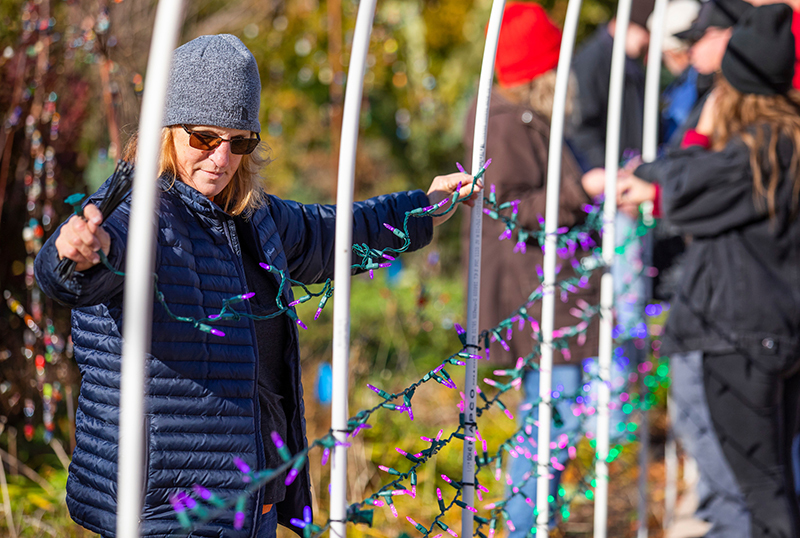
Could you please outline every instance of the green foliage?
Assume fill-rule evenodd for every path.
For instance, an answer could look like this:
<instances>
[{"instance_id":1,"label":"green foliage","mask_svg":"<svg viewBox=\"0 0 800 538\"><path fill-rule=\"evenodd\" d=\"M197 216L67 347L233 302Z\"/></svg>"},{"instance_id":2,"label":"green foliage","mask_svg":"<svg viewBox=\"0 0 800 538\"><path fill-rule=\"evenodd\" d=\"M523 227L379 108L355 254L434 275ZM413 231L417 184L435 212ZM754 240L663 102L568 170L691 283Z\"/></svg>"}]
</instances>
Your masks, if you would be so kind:
<instances>
[{"instance_id":1,"label":"green foliage","mask_svg":"<svg viewBox=\"0 0 800 538\"><path fill-rule=\"evenodd\" d=\"M20 8L23 3L21 0L5 0L0 3L0 54L7 46L16 46L16 38L21 30L22 21L20 16Z\"/></svg>"},{"instance_id":2,"label":"green foliage","mask_svg":"<svg viewBox=\"0 0 800 538\"><path fill-rule=\"evenodd\" d=\"M433 277L439 264L432 265L425 260L428 253L418 253L402 257L405 265L412 268L403 271L396 280L388 281L386 270L377 271L372 282L366 273L355 277L352 284L351 309L351 343L354 365L360 375L369 373L385 378L396 376L405 381L417 373L425 371L436 366L459 345L452 325L464 316L462 283L458 280ZM308 353L300 353L304 361L313 361L316 356L327 355L332 327L332 309L329 305L322 313L318 322L308 322L310 330L301 334L301 344ZM298 306L298 316L304 320L312 320L317 305L310 302Z\"/></svg>"},{"instance_id":3,"label":"green foliage","mask_svg":"<svg viewBox=\"0 0 800 538\"><path fill-rule=\"evenodd\" d=\"M98 536L73 523L68 513L65 502L67 471L62 469L56 470L50 467L46 467L40 470L41 477L49 483L51 487L49 491L21 475L8 476L8 491L11 503L12 514L17 533L20 538L38 538L47 536L61 538L88 538ZM0 520L0 536L11 536L6 517L2 516Z\"/></svg>"}]
</instances>

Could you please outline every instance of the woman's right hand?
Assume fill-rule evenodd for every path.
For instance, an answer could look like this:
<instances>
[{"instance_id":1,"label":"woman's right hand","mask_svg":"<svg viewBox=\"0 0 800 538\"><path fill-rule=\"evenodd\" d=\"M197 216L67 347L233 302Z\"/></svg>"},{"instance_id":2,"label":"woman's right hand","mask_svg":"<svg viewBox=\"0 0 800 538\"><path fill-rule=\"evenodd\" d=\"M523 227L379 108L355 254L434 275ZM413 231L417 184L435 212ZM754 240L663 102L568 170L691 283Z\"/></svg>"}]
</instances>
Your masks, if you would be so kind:
<instances>
[{"instance_id":1,"label":"woman's right hand","mask_svg":"<svg viewBox=\"0 0 800 538\"><path fill-rule=\"evenodd\" d=\"M103 217L98 208L89 203L83 210L84 217L74 215L61 227L59 236L55 243L60 259L67 258L76 262L76 271L85 271L100 262L98 251L101 250L108 255L111 240L109 235L102 227Z\"/></svg>"},{"instance_id":2,"label":"woman's right hand","mask_svg":"<svg viewBox=\"0 0 800 538\"><path fill-rule=\"evenodd\" d=\"M463 200L463 204L469 207L473 207L476 200L480 194L483 188L483 179L479 178L475 183L474 188L472 183L473 179L470 175L462 173L453 173L447 175L435 177L427 193L428 198L431 205L436 204L447 198L449 198L455 193L456 188L460 187L459 193L459 197L464 197L472 194L469 199ZM433 217L433 226L439 226L447 220L455 213L451 211L443 216ZM442 208L442 211L450 208L451 204L447 204Z\"/></svg>"}]
</instances>

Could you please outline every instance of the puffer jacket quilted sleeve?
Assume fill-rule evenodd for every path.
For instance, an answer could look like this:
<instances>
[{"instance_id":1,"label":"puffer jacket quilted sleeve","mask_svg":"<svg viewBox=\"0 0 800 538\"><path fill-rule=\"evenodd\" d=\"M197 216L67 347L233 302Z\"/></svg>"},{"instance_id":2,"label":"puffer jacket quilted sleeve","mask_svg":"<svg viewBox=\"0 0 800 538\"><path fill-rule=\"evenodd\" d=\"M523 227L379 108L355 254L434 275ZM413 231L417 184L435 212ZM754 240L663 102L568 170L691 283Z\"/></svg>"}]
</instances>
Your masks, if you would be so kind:
<instances>
[{"instance_id":1,"label":"puffer jacket quilted sleeve","mask_svg":"<svg viewBox=\"0 0 800 538\"><path fill-rule=\"evenodd\" d=\"M43 246L35 260L35 274L38 285L50 297L67 306L76 307L95 305L121 292L123 287L124 279L107 270L101 263L83 272L76 271L68 282L62 283L56 276L56 267L60 261L55 242L65 221ZM125 263L125 246L130 205L130 192L121 205L102 225L111 238L110 250L107 257L112 266L122 268ZM105 184L84 203L96 203L104 196L107 186Z\"/></svg>"},{"instance_id":2,"label":"puffer jacket quilted sleeve","mask_svg":"<svg viewBox=\"0 0 800 538\"><path fill-rule=\"evenodd\" d=\"M335 205L301 204L270 196L270 210L281 238L288 262L288 268L292 278L305 283L315 283L333 277L336 209ZM406 212L428 205L428 198L421 190L379 196L354 204L353 244L365 244L378 249L389 247L399 248L402 244L401 240L382 224L386 223L401 229ZM428 244L432 237L432 219L428 217L412 218L408 222L410 236L412 240L410 250L415 250Z\"/></svg>"}]
</instances>

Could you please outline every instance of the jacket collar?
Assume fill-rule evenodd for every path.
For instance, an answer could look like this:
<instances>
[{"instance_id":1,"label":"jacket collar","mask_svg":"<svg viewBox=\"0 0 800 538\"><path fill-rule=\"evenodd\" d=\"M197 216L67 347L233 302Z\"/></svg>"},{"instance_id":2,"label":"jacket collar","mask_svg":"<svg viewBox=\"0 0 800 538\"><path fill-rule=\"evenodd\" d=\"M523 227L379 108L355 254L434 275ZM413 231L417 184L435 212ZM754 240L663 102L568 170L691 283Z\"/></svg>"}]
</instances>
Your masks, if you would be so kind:
<instances>
[{"instance_id":1,"label":"jacket collar","mask_svg":"<svg viewBox=\"0 0 800 538\"><path fill-rule=\"evenodd\" d=\"M167 172L159 176L158 184L162 193L170 193L179 199L188 207L193 211L205 217L212 218L220 218L227 215L219 206L191 186L183 182L171 174Z\"/></svg>"}]
</instances>

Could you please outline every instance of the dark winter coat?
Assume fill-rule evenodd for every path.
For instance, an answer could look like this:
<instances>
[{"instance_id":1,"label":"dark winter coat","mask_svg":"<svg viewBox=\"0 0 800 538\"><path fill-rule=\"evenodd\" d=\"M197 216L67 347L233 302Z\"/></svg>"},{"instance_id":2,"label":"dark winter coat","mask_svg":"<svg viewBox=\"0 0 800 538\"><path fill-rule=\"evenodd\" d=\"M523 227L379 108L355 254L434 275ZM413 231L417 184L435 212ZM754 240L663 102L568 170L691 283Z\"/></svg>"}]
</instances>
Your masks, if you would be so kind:
<instances>
[{"instance_id":1,"label":"dark winter coat","mask_svg":"<svg viewBox=\"0 0 800 538\"><path fill-rule=\"evenodd\" d=\"M662 215L653 231L653 265L658 272L653 279L653 298L657 300L671 301L683 277L683 267L686 249L686 239L678 227L672 225L667 217ZM710 92L706 82L705 86L705 93L700 93L698 98L684 123L679 125L666 147L668 151L674 151L680 149L684 137L687 131L696 127L701 113ZM699 75L698 82L707 80L709 76ZM699 92L704 88L700 87Z\"/></svg>"},{"instance_id":2,"label":"dark winter coat","mask_svg":"<svg viewBox=\"0 0 800 538\"><path fill-rule=\"evenodd\" d=\"M519 199L518 225L530 230L540 230L538 218L545 215L546 181L550 125L531 108L514 104L495 90L492 94L488 126L486 157L492 159L492 164L485 174L486 193L492 184L496 187L499 203ZM480 311L480 325L483 330L493 327L519 309L531 293L541 285L536 269L543 264L543 254L537 240L529 239L525 253L513 252L516 238L498 241L505 228L501 221L484 217L483 226ZM565 147L562 154L562 173L558 226L575 226L585 219L584 205L592 202L580 184L581 172L570 151ZM566 304L556 299L555 328L574 326L580 321L569 313L579 298L596 305L599 300L599 274L593 274L588 287L570 295ZM513 364L517 357L528 355L536 342L529 337L530 330L515 335L509 343L512 352L505 352L498 343L491 346L492 360L504 364ZM596 355L598 344L597 322L589 325L585 343L579 347L575 337L570 343L572 362L578 364L581 359ZM476 104L474 101L468 113L464 137L467 159L471 159ZM462 248L463 267L468 267L469 239L469 215L465 212L463 221ZM561 280L575 275L570 264L561 260L563 267L557 278ZM541 320L541 300L527 311L537 320ZM554 353L554 363L563 365L565 361L560 353ZM578 250L578 258L589 254Z\"/></svg>"},{"instance_id":3,"label":"dark winter coat","mask_svg":"<svg viewBox=\"0 0 800 538\"><path fill-rule=\"evenodd\" d=\"M578 109L577 120L573 126L570 140L584 169L599 167L605 167L605 155L609 93L613 40L606 26L602 26L583 44L573 59L573 70L578 86ZM644 94L645 78L644 71L637 60L626 58L622 107L620 138L620 160L625 149L632 149L640 152L642 146Z\"/></svg>"},{"instance_id":4,"label":"dark winter coat","mask_svg":"<svg viewBox=\"0 0 800 538\"><path fill-rule=\"evenodd\" d=\"M737 352L773 360L778 367L797 358L800 330L800 223L793 212L798 202L788 169L794 151L788 139L779 139L778 152L782 178L775 196L776 216L771 220L765 208L755 202L749 150L739 138L734 138L721 151L715 152L696 147L671 152L666 158L637 167L636 175L649 181L658 181L662 187L662 210L674 225L693 238L687 252L682 280L671 307L663 350L667 353L678 351Z\"/></svg>"},{"instance_id":5,"label":"dark winter coat","mask_svg":"<svg viewBox=\"0 0 800 538\"><path fill-rule=\"evenodd\" d=\"M262 440L257 382L259 368L253 320L220 323L224 338L197 331L190 324L173 321L158 302L153 309L152 349L147 361L148 381L145 422L146 450L141 536L162 537L181 530L168 498L198 482L224 498L237 497L246 486L232 459L238 456L253 469L267 468ZM123 326L123 280L98 264L64 286L53 275L59 257L54 244L58 231L51 236L36 259L36 278L46 294L72 307L72 338L82 380L76 423L76 443L67 486L67 504L74 521L107 537L115 537L120 369ZM224 299L248 292L234 219L194 189L177 180L170 187L162 177L156 253L157 288L174 314L201 319L218 312ZM335 206L304 205L271 197L247 222L260 245L260 260L287 272L289 277L307 284L333 277ZM355 204L353 241L378 246L400 246L399 240L382 223L401 223L406 211L429 204L427 197L421 190L383 196ZM285 359L292 378L285 381L292 401L286 406L287 446L293 454L306 446L303 396L296 325L289 322L290 339ZM244 529L234 531L232 518L220 518L193 532L193 536L243 538L255 536L255 523L262 505L260 492L248 502ZM103 225L111 237L110 263L124 270L130 196ZM288 526L290 517L302 518L302 507L312 505L307 467L287 491L285 500L277 505L280 523ZM431 218L410 219L410 227L413 249L426 245L432 237ZM284 305L293 300L289 286L283 290ZM236 306L250 311L248 302Z\"/></svg>"}]
</instances>

